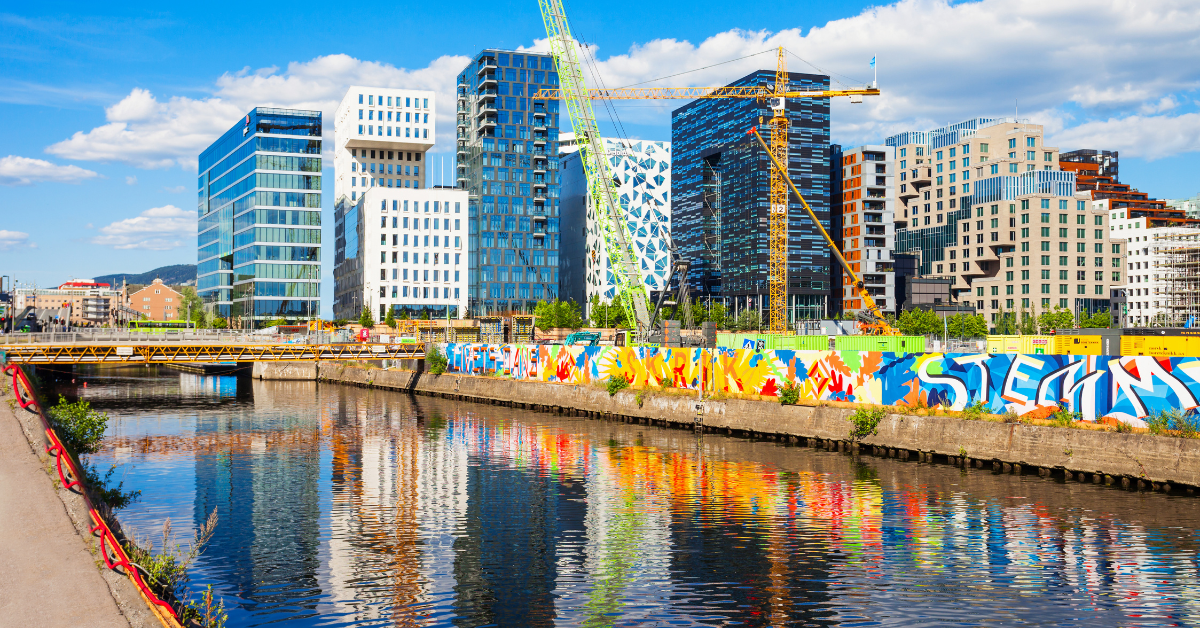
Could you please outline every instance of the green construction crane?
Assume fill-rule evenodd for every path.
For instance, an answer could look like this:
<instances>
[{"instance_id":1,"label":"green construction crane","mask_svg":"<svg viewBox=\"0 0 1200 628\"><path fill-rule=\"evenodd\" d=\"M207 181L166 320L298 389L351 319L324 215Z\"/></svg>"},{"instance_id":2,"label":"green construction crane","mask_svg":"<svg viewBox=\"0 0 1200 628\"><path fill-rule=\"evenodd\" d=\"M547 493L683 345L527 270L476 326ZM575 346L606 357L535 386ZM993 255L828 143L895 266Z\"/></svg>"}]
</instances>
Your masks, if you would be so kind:
<instances>
[{"instance_id":1,"label":"green construction crane","mask_svg":"<svg viewBox=\"0 0 1200 628\"><path fill-rule=\"evenodd\" d=\"M580 62L580 52L571 34L561 0L538 0L548 36L550 48L558 69L562 97L566 104L577 141L599 227L604 238L610 266L616 280L616 288L629 321L635 322L638 340L646 338L651 330L648 290L642 278L625 215L616 197L610 164L597 124Z\"/></svg>"}]
</instances>

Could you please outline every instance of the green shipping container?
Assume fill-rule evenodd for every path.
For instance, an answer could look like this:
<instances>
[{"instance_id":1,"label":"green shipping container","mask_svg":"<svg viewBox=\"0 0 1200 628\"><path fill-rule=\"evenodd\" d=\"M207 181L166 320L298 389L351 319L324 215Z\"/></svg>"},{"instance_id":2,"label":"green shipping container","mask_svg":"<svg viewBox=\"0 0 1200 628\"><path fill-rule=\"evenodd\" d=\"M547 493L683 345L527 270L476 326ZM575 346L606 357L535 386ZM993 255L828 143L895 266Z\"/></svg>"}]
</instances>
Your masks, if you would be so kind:
<instances>
[{"instance_id":1,"label":"green shipping container","mask_svg":"<svg viewBox=\"0 0 1200 628\"><path fill-rule=\"evenodd\" d=\"M781 336L778 340L778 349L793 350L817 350L821 351L828 350L829 345L828 340L828 336L820 335L798 335L794 336Z\"/></svg>"},{"instance_id":2,"label":"green shipping container","mask_svg":"<svg viewBox=\"0 0 1200 628\"><path fill-rule=\"evenodd\" d=\"M739 333L735 334L717 334L717 345L724 348L757 350L761 345L762 350L775 350L779 349L792 350L828 350L828 337L823 335L809 335L805 336L770 334L758 334Z\"/></svg>"},{"instance_id":3,"label":"green shipping container","mask_svg":"<svg viewBox=\"0 0 1200 628\"><path fill-rule=\"evenodd\" d=\"M841 351L873 351L897 353L923 353L925 349L925 336L878 336L855 335L851 336L835 336L835 349Z\"/></svg>"}]
</instances>

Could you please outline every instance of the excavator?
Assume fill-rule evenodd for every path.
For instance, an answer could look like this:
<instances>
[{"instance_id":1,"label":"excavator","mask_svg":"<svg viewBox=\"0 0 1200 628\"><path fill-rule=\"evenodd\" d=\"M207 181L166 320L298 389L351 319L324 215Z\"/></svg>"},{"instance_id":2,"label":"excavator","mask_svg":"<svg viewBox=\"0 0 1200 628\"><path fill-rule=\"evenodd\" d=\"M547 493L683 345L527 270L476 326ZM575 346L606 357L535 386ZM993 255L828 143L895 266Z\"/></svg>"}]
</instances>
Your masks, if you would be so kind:
<instances>
[{"instance_id":1,"label":"excavator","mask_svg":"<svg viewBox=\"0 0 1200 628\"><path fill-rule=\"evenodd\" d=\"M748 133L756 138L775 167L780 173L826 240L830 250L850 277L855 288L864 306L856 312L856 320L861 334L885 336L902 335L899 331L892 326L882 314L864 284L844 257L815 214L788 175L788 171L771 150L756 127L752 127Z\"/></svg>"}]
</instances>

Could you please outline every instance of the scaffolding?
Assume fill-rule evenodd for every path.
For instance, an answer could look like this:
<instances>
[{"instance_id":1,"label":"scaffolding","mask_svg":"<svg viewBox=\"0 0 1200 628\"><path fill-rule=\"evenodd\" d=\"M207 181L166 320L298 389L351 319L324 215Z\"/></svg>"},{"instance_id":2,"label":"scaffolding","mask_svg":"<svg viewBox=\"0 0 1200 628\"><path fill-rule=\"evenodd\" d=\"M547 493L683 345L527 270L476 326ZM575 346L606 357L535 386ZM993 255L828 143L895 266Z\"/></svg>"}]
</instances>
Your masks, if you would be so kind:
<instances>
[{"instance_id":1,"label":"scaffolding","mask_svg":"<svg viewBox=\"0 0 1200 628\"><path fill-rule=\"evenodd\" d=\"M1195 326L1200 320L1200 230L1182 230L1178 232L1156 235L1152 244L1154 251L1153 269L1156 273L1155 279L1161 288L1165 303L1163 326L1172 327Z\"/></svg>"}]
</instances>

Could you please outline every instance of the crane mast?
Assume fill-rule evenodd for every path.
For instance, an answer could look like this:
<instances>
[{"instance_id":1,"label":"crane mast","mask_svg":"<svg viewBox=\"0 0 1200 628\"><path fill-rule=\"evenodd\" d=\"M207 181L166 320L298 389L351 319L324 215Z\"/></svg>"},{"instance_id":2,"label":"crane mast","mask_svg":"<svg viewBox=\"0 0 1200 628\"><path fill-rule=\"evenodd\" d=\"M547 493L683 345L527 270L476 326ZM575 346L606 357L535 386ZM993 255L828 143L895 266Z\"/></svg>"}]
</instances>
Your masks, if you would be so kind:
<instances>
[{"instance_id":1,"label":"crane mast","mask_svg":"<svg viewBox=\"0 0 1200 628\"><path fill-rule=\"evenodd\" d=\"M645 338L651 327L647 290L639 269L624 213L617 201L609 162L585 82L576 43L572 37L561 0L539 0L539 6L559 75L561 90L579 146L580 154L598 225L605 242L609 263L616 281L616 287L628 320L635 324L638 338Z\"/></svg>"}]
</instances>

